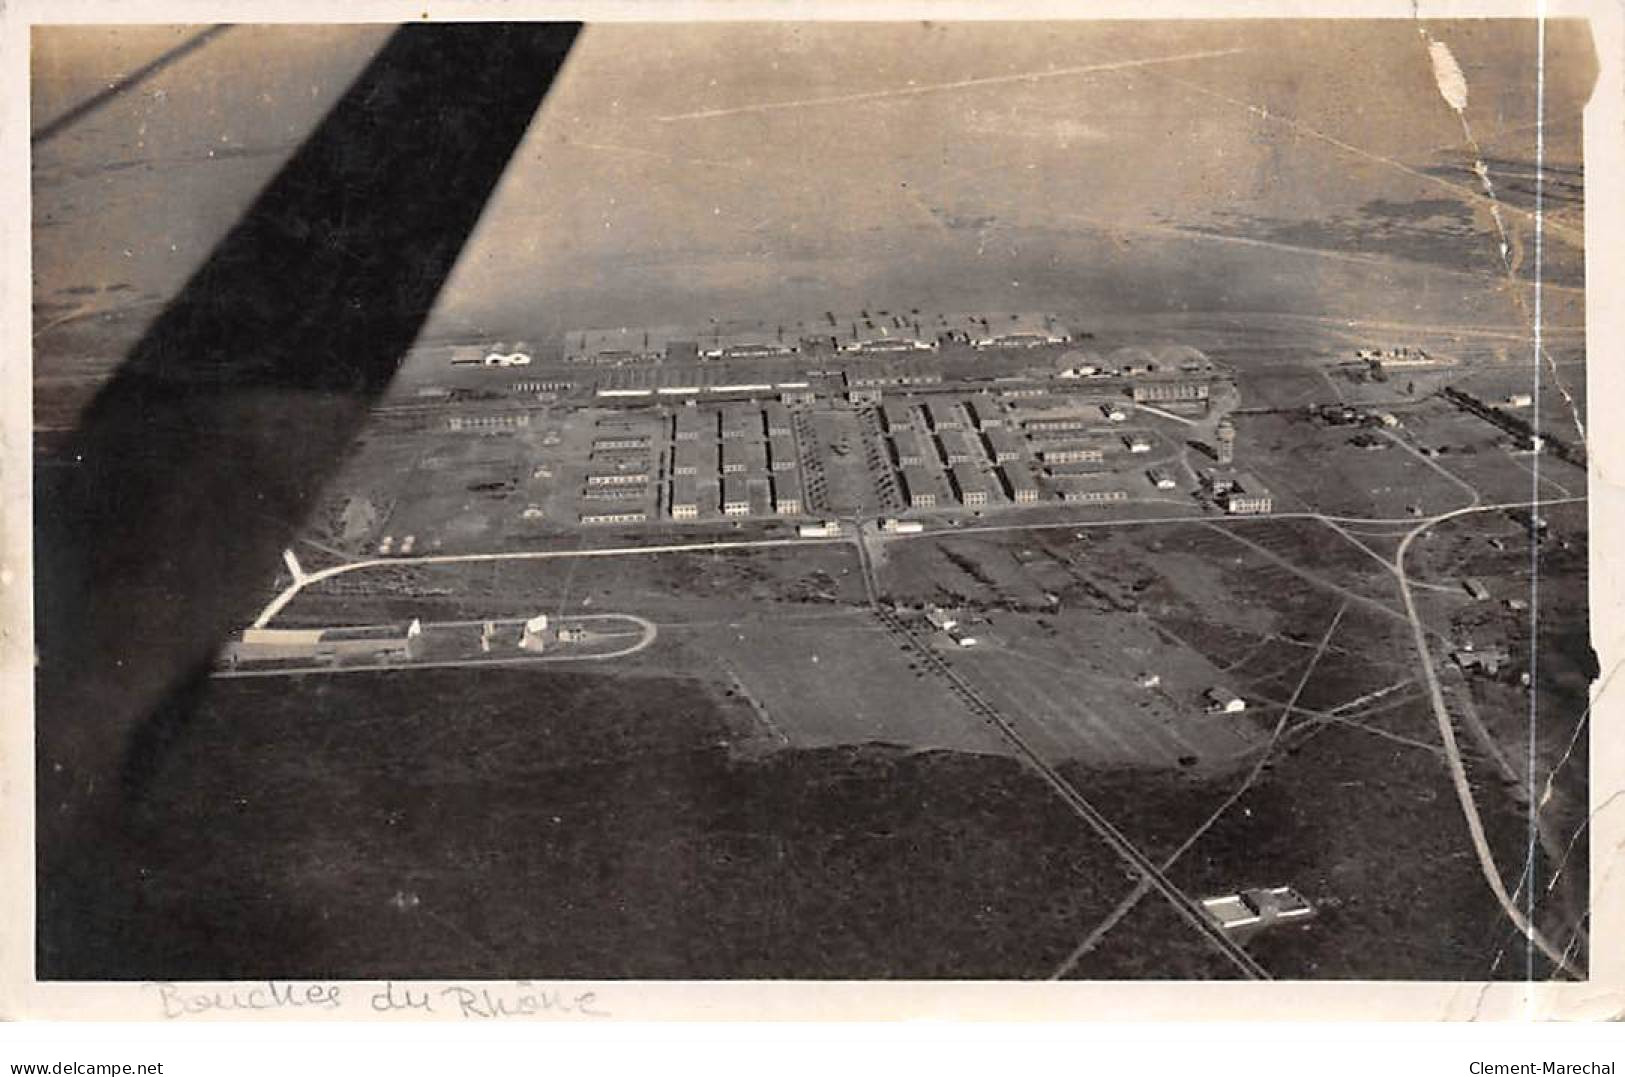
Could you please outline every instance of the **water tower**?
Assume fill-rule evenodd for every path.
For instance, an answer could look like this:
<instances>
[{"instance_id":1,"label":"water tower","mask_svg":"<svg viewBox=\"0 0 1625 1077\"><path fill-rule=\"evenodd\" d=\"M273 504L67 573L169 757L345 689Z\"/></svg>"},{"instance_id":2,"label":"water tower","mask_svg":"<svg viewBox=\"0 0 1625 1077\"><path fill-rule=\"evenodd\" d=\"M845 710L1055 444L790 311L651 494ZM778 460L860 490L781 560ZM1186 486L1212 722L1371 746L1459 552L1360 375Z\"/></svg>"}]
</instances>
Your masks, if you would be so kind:
<instances>
[{"instance_id":1,"label":"water tower","mask_svg":"<svg viewBox=\"0 0 1625 1077\"><path fill-rule=\"evenodd\" d=\"M1229 418L1220 419L1216 432L1217 452L1217 460L1222 465L1229 465L1233 463L1235 435L1235 427Z\"/></svg>"}]
</instances>

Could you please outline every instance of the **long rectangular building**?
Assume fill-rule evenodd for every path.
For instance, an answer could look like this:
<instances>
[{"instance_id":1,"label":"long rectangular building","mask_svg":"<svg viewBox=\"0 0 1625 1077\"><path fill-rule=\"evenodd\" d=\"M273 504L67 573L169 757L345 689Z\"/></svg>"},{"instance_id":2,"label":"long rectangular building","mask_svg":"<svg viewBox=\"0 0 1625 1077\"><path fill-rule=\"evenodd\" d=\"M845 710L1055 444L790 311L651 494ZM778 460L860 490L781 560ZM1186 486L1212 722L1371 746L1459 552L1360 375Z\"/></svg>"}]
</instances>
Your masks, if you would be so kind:
<instances>
[{"instance_id":1,"label":"long rectangular building","mask_svg":"<svg viewBox=\"0 0 1625 1077\"><path fill-rule=\"evenodd\" d=\"M751 510L749 486L743 475L729 474L722 477L722 505L723 513L728 516L748 516Z\"/></svg>"},{"instance_id":2,"label":"long rectangular building","mask_svg":"<svg viewBox=\"0 0 1625 1077\"><path fill-rule=\"evenodd\" d=\"M923 467L912 466L903 468L902 479L904 489L911 508L929 508L936 507L938 502L939 485L934 475Z\"/></svg>"},{"instance_id":3,"label":"long rectangular building","mask_svg":"<svg viewBox=\"0 0 1625 1077\"><path fill-rule=\"evenodd\" d=\"M912 407L901 401L891 400L883 402L881 410L886 432L894 434L904 430L914 429L914 416Z\"/></svg>"},{"instance_id":4,"label":"long rectangular building","mask_svg":"<svg viewBox=\"0 0 1625 1077\"><path fill-rule=\"evenodd\" d=\"M975 429L985 431L1003 426L1004 420L996 402L991 397L965 401L963 406Z\"/></svg>"},{"instance_id":5,"label":"long rectangular building","mask_svg":"<svg viewBox=\"0 0 1625 1077\"><path fill-rule=\"evenodd\" d=\"M900 468L918 467L924 465L927 459L927 451L924 441L918 432L913 430L903 430L892 438L897 464Z\"/></svg>"},{"instance_id":6,"label":"long rectangular building","mask_svg":"<svg viewBox=\"0 0 1625 1077\"><path fill-rule=\"evenodd\" d=\"M984 430L984 437L994 463L1001 464L1018 460L1026 453L1025 442L1020 433L1008 427L999 426Z\"/></svg>"},{"instance_id":7,"label":"long rectangular building","mask_svg":"<svg viewBox=\"0 0 1625 1077\"><path fill-rule=\"evenodd\" d=\"M967 464L962 464L952 468L950 473L954 490L961 504L970 507L985 506L989 500L989 492L985 476L977 469Z\"/></svg>"},{"instance_id":8,"label":"long rectangular building","mask_svg":"<svg viewBox=\"0 0 1625 1077\"><path fill-rule=\"evenodd\" d=\"M676 411L674 440L681 441L709 441L715 439L717 432L717 413L693 407L686 407Z\"/></svg>"},{"instance_id":9,"label":"long rectangular building","mask_svg":"<svg viewBox=\"0 0 1625 1077\"><path fill-rule=\"evenodd\" d=\"M776 436L770 438L768 445L768 452L771 470L778 472L796 470L799 466L795 442L792 436Z\"/></svg>"},{"instance_id":10,"label":"long rectangular building","mask_svg":"<svg viewBox=\"0 0 1625 1077\"><path fill-rule=\"evenodd\" d=\"M964 422L956 407L951 402L941 401L932 401L922 407L929 420L930 427L933 432L964 429Z\"/></svg>"},{"instance_id":11,"label":"long rectangular building","mask_svg":"<svg viewBox=\"0 0 1625 1077\"><path fill-rule=\"evenodd\" d=\"M782 401L769 401L764 406L763 410L766 420L766 427L767 433L770 437L789 436L792 431L792 422L789 408Z\"/></svg>"},{"instance_id":12,"label":"long rectangular building","mask_svg":"<svg viewBox=\"0 0 1625 1077\"><path fill-rule=\"evenodd\" d=\"M693 475L675 475L672 481L669 508L671 519L696 519L699 515L701 506L700 501L699 485Z\"/></svg>"},{"instance_id":13,"label":"long rectangular building","mask_svg":"<svg viewBox=\"0 0 1625 1077\"><path fill-rule=\"evenodd\" d=\"M952 466L973 463L978 459L979 455L966 432L959 429L942 429L937 436L942 452L942 458L947 465Z\"/></svg>"},{"instance_id":14,"label":"long rectangular building","mask_svg":"<svg viewBox=\"0 0 1625 1077\"><path fill-rule=\"evenodd\" d=\"M802 485L796 471L775 472L772 478L772 492L775 512L782 515L800 515L803 511L803 496Z\"/></svg>"},{"instance_id":15,"label":"long rectangular building","mask_svg":"<svg viewBox=\"0 0 1625 1077\"><path fill-rule=\"evenodd\" d=\"M767 459L766 446L760 441L736 440L723 440L721 447L721 462L720 471L724 474L753 473L767 470Z\"/></svg>"},{"instance_id":16,"label":"long rectangular building","mask_svg":"<svg viewBox=\"0 0 1625 1077\"><path fill-rule=\"evenodd\" d=\"M1018 504L1034 503L1038 501L1040 492L1035 478L1026 467L1007 465L999 467L998 472L1004 491L1011 501Z\"/></svg>"},{"instance_id":17,"label":"long rectangular building","mask_svg":"<svg viewBox=\"0 0 1625 1077\"><path fill-rule=\"evenodd\" d=\"M722 438L727 439L761 438L763 432L762 412L756 407L751 405L727 406L722 413Z\"/></svg>"},{"instance_id":18,"label":"long rectangular building","mask_svg":"<svg viewBox=\"0 0 1625 1077\"><path fill-rule=\"evenodd\" d=\"M1103 462L1104 458L1104 451L1097 447L1084 447L1074 446L1064 448L1044 449L1037 452L1040 459L1045 465L1054 464Z\"/></svg>"}]
</instances>

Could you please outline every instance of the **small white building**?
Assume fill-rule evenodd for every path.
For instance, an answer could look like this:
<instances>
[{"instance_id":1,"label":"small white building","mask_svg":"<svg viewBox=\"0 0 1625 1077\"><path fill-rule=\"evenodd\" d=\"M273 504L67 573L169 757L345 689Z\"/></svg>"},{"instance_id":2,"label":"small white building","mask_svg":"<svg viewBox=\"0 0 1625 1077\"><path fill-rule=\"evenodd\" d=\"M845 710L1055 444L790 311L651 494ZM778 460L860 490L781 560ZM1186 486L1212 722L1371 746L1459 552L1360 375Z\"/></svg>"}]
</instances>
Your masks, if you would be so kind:
<instances>
[{"instance_id":1,"label":"small white building","mask_svg":"<svg viewBox=\"0 0 1625 1077\"><path fill-rule=\"evenodd\" d=\"M1247 707L1246 701L1237 695L1222 687L1216 686L1207 690L1204 696L1207 702L1207 713L1240 713L1245 711Z\"/></svg>"},{"instance_id":2,"label":"small white building","mask_svg":"<svg viewBox=\"0 0 1625 1077\"><path fill-rule=\"evenodd\" d=\"M525 624L519 644L520 649L538 653L544 650L549 623L549 617L544 614L540 614L528 620Z\"/></svg>"}]
</instances>

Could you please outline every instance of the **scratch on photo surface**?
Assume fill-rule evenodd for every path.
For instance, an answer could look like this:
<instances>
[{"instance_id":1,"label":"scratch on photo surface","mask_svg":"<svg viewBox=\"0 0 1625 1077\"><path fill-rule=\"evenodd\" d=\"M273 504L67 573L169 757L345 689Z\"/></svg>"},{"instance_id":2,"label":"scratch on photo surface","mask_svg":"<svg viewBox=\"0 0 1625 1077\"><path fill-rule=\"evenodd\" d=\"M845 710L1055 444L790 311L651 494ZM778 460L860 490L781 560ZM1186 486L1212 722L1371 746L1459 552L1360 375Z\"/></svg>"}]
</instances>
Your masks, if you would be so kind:
<instances>
[{"instance_id":1,"label":"scratch on photo surface","mask_svg":"<svg viewBox=\"0 0 1625 1077\"><path fill-rule=\"evenodd\" d=\"M1234 55L1246 51L1240 48L1208 50L1157 57L1112 61L1032 72L957 80L953 81L776 102L767 102L665 115L655 119L665 123L880 100L1000 85L1038 82L1044 80Z\"/></svg>"}]
</instances>

